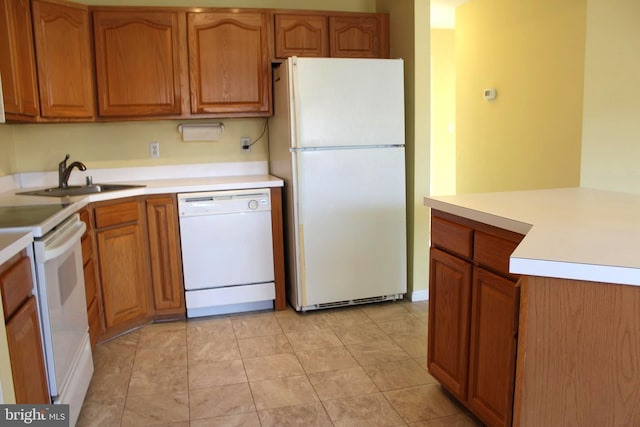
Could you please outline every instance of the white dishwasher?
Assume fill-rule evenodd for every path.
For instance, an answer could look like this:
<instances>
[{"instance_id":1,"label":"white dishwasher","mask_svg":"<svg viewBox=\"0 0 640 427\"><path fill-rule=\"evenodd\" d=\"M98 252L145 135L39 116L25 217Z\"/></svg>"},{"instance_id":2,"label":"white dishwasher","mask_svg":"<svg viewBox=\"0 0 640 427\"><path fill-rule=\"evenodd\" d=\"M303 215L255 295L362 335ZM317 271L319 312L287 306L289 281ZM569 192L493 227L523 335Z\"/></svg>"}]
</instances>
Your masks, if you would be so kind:
<instances>
[{"instance_id":1,"label":"white dishwasher","mask_svg":"<svg viewBox=\"0 0 640 427\"><path fill-rule=\"evenodd\" d=\"M237 190L185 193L178 194L179 219L187 318L273 308L275 294L270 191L266 189Z\"/></svg>"}]
</instances>

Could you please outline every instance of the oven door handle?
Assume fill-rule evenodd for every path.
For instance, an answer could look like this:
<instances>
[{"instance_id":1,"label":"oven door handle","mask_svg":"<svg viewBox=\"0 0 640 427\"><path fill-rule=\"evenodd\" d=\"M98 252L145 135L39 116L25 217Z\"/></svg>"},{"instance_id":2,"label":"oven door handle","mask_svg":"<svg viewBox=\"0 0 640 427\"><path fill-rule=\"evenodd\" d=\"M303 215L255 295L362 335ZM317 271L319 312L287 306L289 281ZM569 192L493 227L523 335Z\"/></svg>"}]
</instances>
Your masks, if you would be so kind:
<instances>
[{"instance_id":1,"label":"oven door handle","mask_svg":"<svg viewBox=\"0 0 640 427\"><path fill-rule=\"evenodd\" d=\"M47 261L58 257L64 254L74 246L78 242L79 242L86 229L86 224L80 221L73 224L71 227L67 228L60 234L55 236L44 248L44 260Z\"/></svg>"}]
</instances>

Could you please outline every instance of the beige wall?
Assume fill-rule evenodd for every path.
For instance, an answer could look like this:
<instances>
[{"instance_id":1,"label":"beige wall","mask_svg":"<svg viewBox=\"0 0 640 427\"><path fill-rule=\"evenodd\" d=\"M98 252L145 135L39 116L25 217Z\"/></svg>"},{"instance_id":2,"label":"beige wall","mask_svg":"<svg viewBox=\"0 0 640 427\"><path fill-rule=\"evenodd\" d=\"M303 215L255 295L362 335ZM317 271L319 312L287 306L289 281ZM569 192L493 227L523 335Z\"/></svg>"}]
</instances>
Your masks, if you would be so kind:
<instances>
[{"instance_id":1,"label":"beige wall","mask_svg":"<svg viewBox=\"0 0 640 427\"><path fill-rule=\"evenodd\" d=\"M587 11L586 63L585 70L581 186L640 194L640 3L636 0L589 0Z\"/></svg>"},{"instance_id":2,"label":"beige wall","mask_svg":"<svg viewBox=\"0 0 640 427\"><path fill-rule=\"evenodd\" d=\"M581 141L585 35L586 29L586 0L472 0L456 9L456 98L457 192L462 193L575 186L579 185ZM493 102L484 101L482 94L484 88L497 88L498 98Z\"/></svg>"},{"instance_id":3,"label":"beige wall","mask_svg":"<svg viewBox=\"0 0 640 427\"><path fill-rule=\"evenodd\" d=\"M431 129L431 185L430 194L435 196L440 195L450 195L456 193L456 151L455 122L456 108L455 103L456 85L455 78L456 74L455 65L455 31L451 29L431 29Z\"/></svg>"}]
</instances>

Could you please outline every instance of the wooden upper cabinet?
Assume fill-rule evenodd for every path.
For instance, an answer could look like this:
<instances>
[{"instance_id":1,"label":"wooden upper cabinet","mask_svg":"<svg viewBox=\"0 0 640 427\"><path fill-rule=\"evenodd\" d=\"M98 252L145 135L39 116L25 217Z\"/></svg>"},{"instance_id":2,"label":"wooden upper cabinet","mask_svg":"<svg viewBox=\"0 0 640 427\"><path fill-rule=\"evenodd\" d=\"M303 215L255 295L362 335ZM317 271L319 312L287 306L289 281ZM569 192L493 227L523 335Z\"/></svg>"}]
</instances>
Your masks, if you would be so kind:
<instances>
[{"instance_id":1,"label":"wooden upper cabinet","mask_svg":"<svg viewBox=\"0 0 640 427\"><path fill-rule=\"evenodd\" d=\"M333 16L329 17L330 51L332 57L384 58L389 58L388 25L388 17L385 15L378 15L374 16Z\"/></svg>"},{"instance_id":2,"label":"wooden upper cabinet","mask_svg":"<svg viewBox=\"0 0 640 427\"><path fill-rule=\"evenodd\" d=\"M32 4L36 55L38 67L38 76L41 116L45 118L77 118L90 119L95 116L95 107L93 77L91 54L89 16L87 7L79 4L34 0Z\"/></svg>"},{"instance_id":3,"label":"wooden upper cabinet","mask_svg":"<svg viewBox=\"0 0 640 427\"><path fill-rule=\"evenodd\" d=\"M201 13L187 13L189 70L189 76L192 114L205 113L212 114L266 116L270 111L270 67L268 43L268 22L266 13L252 12L199 12Z\"/></svg>"},{"instance_id":4,"label":"wooden upper cabinet","mask_svg":"<svg viewBox=\"0 0 640 427\"><path fill-rule=\"evenodd\" d=\"M326 16L318 15L304 15L276 14L274 18L275 32L275 58L286 58L290 56L317 57L329 57L328 19Z\"/></svg>"},{"instance_id":5,"label":"wooden upper cabinet","mask_svg":"<svg viewBox=\"0 0 640 427\"><path fill-rule=\"evenodd\" d=\"M94 10L93 17L98 107L99 115L107 117L126 116L148 116L179 115L182 109L181 62L181 40L184 40L184 14L177 11L127 10Z\"/></svg>"},{"instance_id":6,"label":"wooden upper cabinet","mask_svg":"<svg viewBox=\"0 0 640 427\"><path fill-rule=\"evenodd\" d=\"M39 112L37 93L36 70L33 43L31 13L29 0L0 0L0 73L2 77L2 84L5 110L7 119L12 120L34 121L37 117Z\"/></svg>"}]
</instances>

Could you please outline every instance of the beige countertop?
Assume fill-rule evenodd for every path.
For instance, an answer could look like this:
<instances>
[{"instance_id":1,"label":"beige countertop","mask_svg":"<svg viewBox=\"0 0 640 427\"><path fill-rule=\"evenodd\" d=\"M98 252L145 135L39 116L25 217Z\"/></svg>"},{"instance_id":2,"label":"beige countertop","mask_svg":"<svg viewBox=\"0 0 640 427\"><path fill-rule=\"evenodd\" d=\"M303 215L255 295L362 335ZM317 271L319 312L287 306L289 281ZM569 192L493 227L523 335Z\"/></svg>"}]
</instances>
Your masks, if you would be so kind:
<instances>
[{"instance_id":1,"label":"beige countertop","mask_svg":"<svg viewBox=\"0 0 640 427\"><path fill-rule=\"evenodd\" d=\"M527 235L510 257L510 272L517 274L583 280L640 286L640 195L583 188L555 189L429 197L424 198L425 206Z\"/></svg>"},{"instance_id":2,"label":"beige countertop","mask_svg":"<svg viewBox=\"0 0 640 427\"><path fill-rule=\"evenodd\" d=\"M30 233L11 233L9 234L0 234L0 265L4 263L22 250L31 245L33 241L33 235Z\"/></svg>"}]
</instances>

